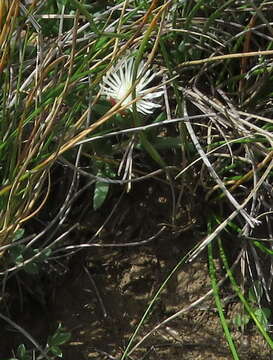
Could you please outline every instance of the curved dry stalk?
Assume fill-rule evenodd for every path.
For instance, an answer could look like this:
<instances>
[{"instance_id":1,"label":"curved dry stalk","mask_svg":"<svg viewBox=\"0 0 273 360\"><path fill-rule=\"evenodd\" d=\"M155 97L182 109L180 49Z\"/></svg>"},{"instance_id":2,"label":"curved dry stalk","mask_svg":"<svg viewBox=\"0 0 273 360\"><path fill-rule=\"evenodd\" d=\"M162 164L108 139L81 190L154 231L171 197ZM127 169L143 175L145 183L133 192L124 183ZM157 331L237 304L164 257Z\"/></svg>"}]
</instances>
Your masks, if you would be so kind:
<instances>
[{"instance_id":1,"label":"curved dry stalk","mask_svg":"<svg viewBox=\"0 0 273 360\"><path fill-rule=\"evenodd\" d=\"M259 224L260 222L250 216L246 211L237 201L227 189L222 181L214 169L204 151L201 146L190 122L185 123L191 138L195 147L198 152L204 163L207 167L211 175L223 192L224 194L229 200L235 208L236 212L240 213L251 227L253 227Z\"/></svg>"},{"instance_id":2,"label":"curved dry stalk","mask_svg":"<svg viewBox=\"0 0 273 360\"><path fill-rule=\"evenodd\" d=\"M240 206L233 212L215 229L213 233L206 237L202 242L196 249L192 251L188 261L190 262L196 258L207 246L210 243L221 233L223 229L225 229L229 222L231 222L238 214L240 209L244 209L244 208L248 203L256 194L258 190L264 182L273 167L273 160L271 160L271 162L257 183L250 193ZM257 218L255 219L259 224L261 223Z\"/></svg>"},{"instance_id":3,"label":"curved dry stalk","mask_svg":"<svg viewBox=\"0 0 273 360\"><path fill-rule=\"evenodd\" d=\"M179 68L189 66L203 64L209 63L223 60L240 58L249 57L268 56L273 55L273 50L266 50L262 51L263 50L259 51L250 52L242 53L237 53L224 55L214 56L203 59L188 61L182 63L178 65Z\"/></svg>"}]
</instances>

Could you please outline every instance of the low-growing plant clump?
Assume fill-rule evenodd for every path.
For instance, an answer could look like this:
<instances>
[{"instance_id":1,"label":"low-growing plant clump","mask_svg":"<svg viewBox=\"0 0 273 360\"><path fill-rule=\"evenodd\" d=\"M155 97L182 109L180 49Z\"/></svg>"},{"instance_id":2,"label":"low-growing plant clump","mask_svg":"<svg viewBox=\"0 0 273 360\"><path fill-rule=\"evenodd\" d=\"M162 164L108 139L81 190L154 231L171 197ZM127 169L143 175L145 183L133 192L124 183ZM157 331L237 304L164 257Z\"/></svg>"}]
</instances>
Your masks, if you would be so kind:
<instances>
[{"instance_id":1,"label":"low-growing plant clump","mask_svg":"<svg viewBox=\"0 0 273 360\"><path fill-rule=\"evenodd\" d=\"M182 359L240 359L253 358L268 359L273 349L272 328L272 209L273 139L272 6L270 2L239 1L123 0L110 1L66 0L1 0L0 5L0 220L1 278L0 315L3 336L0 345L0 360L57 359ZM198 324L206 330L198 332Z\"/></svg>"}]
</instances>

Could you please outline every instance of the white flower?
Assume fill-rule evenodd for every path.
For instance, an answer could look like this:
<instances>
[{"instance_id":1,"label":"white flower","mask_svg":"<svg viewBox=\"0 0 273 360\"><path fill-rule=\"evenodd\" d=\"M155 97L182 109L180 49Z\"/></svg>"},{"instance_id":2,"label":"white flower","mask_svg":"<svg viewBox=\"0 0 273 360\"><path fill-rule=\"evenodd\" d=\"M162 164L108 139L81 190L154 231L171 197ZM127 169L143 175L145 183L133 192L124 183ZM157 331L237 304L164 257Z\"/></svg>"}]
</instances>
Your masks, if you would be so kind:
<instances>
[{"instance_id":1,"label":"white flower","mask_svg":"<svg viewBox=\"0 0 273 360\"><path fill-rule=\"evenodd\" d=\"M103 78L101 86L102 95L106 95L108 99L115 103L123 99L122 106L129 104L133 99L132 95L133 75L134 65L135 61L134 58L125 58L119 62L116 66L111 68ZM153 88L145 89L148 84L154 79L157 74L156 72L151 75L151 69L143 72L144 66L144 62L141 62L137 72L137 79L139 78L136 87L136 98L141 98L136 101L136 105L137 111L146 114L151 114L155 108L161 107L160 105L150 101L163 95L163 90L153 91ZM132 112L132 103L128 107Z\"/></svg>"}]
</instances>

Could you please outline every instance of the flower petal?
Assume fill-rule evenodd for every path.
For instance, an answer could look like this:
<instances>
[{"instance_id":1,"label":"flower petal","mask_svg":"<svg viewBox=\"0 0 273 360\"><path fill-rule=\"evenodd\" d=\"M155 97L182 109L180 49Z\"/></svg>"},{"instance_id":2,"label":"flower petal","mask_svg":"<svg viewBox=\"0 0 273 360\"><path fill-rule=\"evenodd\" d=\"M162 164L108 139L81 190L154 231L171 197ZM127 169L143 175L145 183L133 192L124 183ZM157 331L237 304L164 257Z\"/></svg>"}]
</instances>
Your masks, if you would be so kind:
<instances>
[{"instance_id":1,"label":"flower petal","mask_svg":"<svg viewBox=\"0 0 273 360\"><path fill-rule=\"evenodd\" d=\"M122 101L122 105L128 105L132 100L132 95L131 90L133 83L133 72L135 63L135 59L132 57L123 59L117 63L115 67L112 67L102 79L102 84L100 84L102 95L105 95L109 98L115 99L117 102L121 100L126 96L126 98ZM142 61L138 68L137 74L138 82L136 86L136 97L142 98L136 101L136 107L138 111L144 114L150 114L161 105L148 101L162 96L164 92L160 86L155 92L153 88L149 89L145 89L148 84L159 74L157 73L152 73L151 69L144 70L146 64ZM133 108L132 104L127 107L132 111Z\"/></svg>"}]
</instances>

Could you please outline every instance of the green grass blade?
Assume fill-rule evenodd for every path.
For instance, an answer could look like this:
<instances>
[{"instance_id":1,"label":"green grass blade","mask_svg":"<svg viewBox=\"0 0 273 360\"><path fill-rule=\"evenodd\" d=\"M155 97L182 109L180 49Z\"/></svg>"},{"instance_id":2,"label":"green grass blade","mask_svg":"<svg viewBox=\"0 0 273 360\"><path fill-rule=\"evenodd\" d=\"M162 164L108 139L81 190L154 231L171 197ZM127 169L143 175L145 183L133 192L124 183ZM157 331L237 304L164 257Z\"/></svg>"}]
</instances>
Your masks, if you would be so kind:
<instances>
[{"instance_id":1,"label":"green grass blade","mask_svg":"<svg viewBox=\"0 0 273 360\"><path fill-rule=\"evenodd\" d=\"M208 247L209 272L211 280L211 284L213 289L213 293L220 320L223 330L231 352L234 360L239 360L239 357L231 334L228 325L227 321L225 317L219 293L219 288L217 283L216 274L216 270L213 258L212 244L210 243Z\"/></svg>"},{"instance_id":2,"label":"green grass blade","mask_svg":"<svg viewBox=\"0 0 273 360\"><path fill-rule=\"evenodd\" d=\"M244 306L246 310L254 322L257 327L259 331L266 341L267 342L271 349L273 349L273 342L271 338L267 332L266 331L263 325L257 318L252 308L244 296L233 275L229 267L225 252L223 248L221 239L219 237L218 239L218 244L221 258L223 262L226 271L230 280L233 289Z\"/></svg>"}]
</instances>

